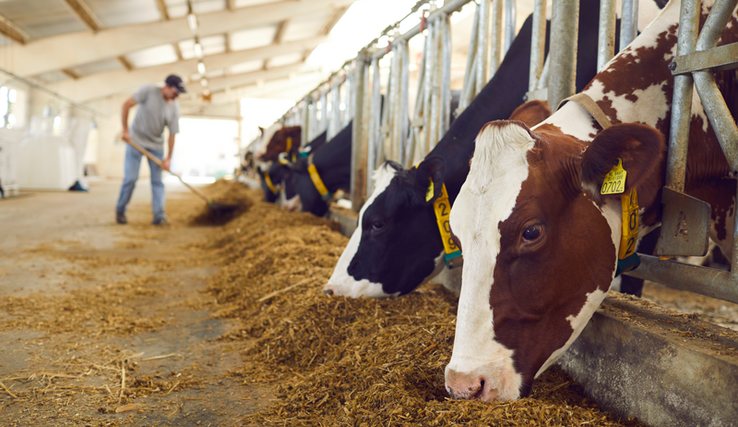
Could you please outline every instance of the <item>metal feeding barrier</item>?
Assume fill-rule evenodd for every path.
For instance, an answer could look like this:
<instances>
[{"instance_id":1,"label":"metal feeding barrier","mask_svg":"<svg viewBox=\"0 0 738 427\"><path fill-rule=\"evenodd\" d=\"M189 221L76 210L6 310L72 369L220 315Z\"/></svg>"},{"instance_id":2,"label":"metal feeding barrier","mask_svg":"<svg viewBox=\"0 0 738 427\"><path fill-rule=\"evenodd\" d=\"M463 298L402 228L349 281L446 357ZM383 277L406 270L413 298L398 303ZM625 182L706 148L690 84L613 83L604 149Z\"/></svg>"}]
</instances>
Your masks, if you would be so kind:
<instances>
[{"instance_id":1,"label":"metal feeding barrier","mask_svg":"<svg viewBox=\"0 0 738 427\"><path fill-rule=\"evenodd\" d=\"M515 0L448 0L439 7L422 0L413 7L412 13L426 6L420 23L403 34L396 33L399 22L385 30L383 36L391 38L386 47L376 48L377 38L286 113L281 120L285 125L303 125L303 145L327 129L329 140L352 120L352 178L349 196L354 210L358 211L372 190L371 172L384 160L392 159L407 168L422 159L448 130L451 114L460 114L494 75L503 57L502 37L506 51L515 34ZM706 253L709 205L683 195L692 93L695 87L732 169L738 172L738 129L715 83L713 71L737 68L738 44L714 47L738 0L717 0L701 32L699 28L700 0L682 0L677 55L672 64L675 83L668 160L667 184L664 188L664 218L657 253L670 256L700 256ZM579 0L557 0L551 3L551 32L556 41L545 57L546 0L533 0L534 5L528 99L547 100L552 107L575 92L579 5ZM658 257L640 254L642 262L639 268L626 274L685 290L738 303L738 220L734 228L734 243L730 272L669 261L660 261ZM449 16L471 1L476 5L458 109L450 111L451 32ZM602 70L615 53L616 21L616 0L600 0L597 68ZM620 42L621 50L637 36L638 0L622 0ZM417 79L417 89L413 108L410 101L410 39L424 33L425 41ZM383 85L380 61L385 55L392 55L389 72ZM503 3L507 22L502 25Z\"/></svg>"},{"instance_id":2,"label":"metal feeding barrier","mask_svg":"<svg viewBox=\"0 0 738 427\"><path fill-rule=\"evenodd\" d=\"M661 232L655 253L662 256L701 256L706 254L708 245L707 235L711 207L706 203L685 195L684 191L693 88L695 88L709 120L715 132L730 167L734 174L738 171L738 128L715 82L714 72L738 68L738 42L716 48L720 36L737 4L738 0L717 0L700 32L699 28L701 0L682 0L680 14L677 54L670 66L675 78L672 108L671 129L667 159L667 178L662 201L664 209ZM673 288L685 290L728 301L738 304L738 216L736 214L733 233L733 244L730 271L695 266L670 260L661 260L657 257L640 254L641 265L628 275L661 283Z\"/></svg>"}]
</instances>

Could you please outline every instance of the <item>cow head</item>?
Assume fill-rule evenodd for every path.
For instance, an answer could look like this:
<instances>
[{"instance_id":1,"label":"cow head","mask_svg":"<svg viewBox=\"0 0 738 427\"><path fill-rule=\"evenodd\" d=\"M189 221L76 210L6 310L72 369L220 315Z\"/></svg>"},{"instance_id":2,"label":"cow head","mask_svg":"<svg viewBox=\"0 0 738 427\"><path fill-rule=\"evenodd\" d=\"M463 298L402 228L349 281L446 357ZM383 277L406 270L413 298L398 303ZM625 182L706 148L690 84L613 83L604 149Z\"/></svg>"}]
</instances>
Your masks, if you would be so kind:
<instances>
[{"instance_id":1,"label":"cow head","mask_svg":"<svg viewBox=\"0 0 738 427\"><path fill-rule=\"evenodd\" d=\"M324 289L326 293L356 297L383 297L408 293L433 274L436 267L443 265L441 253L443 248L432 204L439 195L443 184L444 160L437 156L429 156L414 169L406 170L394 162L386 162L374 174L375 190L360 211L357 227L340 258L332 275ZM429 201L426 197L431 180L434 185L435 192Z\"/></svg>"},{"instance_id":2,"label":"cow head","mask_svg":"<svg viewBox=\"0 0 738 427\"><path fill-rule=\"evenodd\" d=\"M529 394L534 379L561 355L579 334L607 293L615 273L621 228L620 195L600 196L600 185L616 160L621 158L627 174L625 194L636 187L642 208L657 205L665 147L662 135L654 128L638 124L618 124L599 133L590 146L550 125L543 125L535 133L519 122L498 121L488 123L478 136L469 174L452 208L451 226L464 251L464 266L453 354L446 368L446 389L456 398L491 400L512 400Z\"/></svg>"},{"instance_id":3,"label":"cow head","mask_svg":"<svg viewBox=\"0 0 738 427\"><path fill-rule=\"evenodd\" d=\"M268 140L268 142L264 148L264 149L256 153L257 160L264 161L276 161L280 153L295 151L299 148L301 137L301 126L293 126L291 127L285 127L275 131ZM263 137L266 138L267 134Z\"/></svg>"}]
</instances>

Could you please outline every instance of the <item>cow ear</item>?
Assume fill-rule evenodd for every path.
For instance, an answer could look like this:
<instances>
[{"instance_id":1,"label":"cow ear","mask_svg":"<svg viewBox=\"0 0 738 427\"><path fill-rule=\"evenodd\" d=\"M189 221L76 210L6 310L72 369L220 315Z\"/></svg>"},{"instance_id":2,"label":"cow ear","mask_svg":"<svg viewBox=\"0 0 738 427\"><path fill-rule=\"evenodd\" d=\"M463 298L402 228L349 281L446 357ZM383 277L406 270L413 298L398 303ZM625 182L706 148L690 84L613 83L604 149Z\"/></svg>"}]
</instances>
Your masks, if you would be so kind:
<instances>
[{"instance_id":1,"label":"cow ear","mask_svg":"<svg viewBox=\"0 0 738 427\"><path fill-rule=\"evenodd\" d=\"M548 106L547 101L535 100L524 103L515 109L509 118L509 120L519 121L522 122L530 128L535 126L549 117L552 113Z\"/></svg>"},{"instance_id":2,"label":"cow ear","mask_svg":"<svg viewBox=\"0 0 738 427\"><path fill-rule=\"evenodd\" d=\"M605 177L618 163L618 159L622 159L622 168L626 171L625 190L622 194L628 194L635 188L638 192L638 196L641 206L647 207L654 203L658 192L663 183L662 172L666 149L664 137L658 130L646 125L634 123L623 123L614 125L600 132L593 141L582 157L581 176L581 184L585 191L596 201L606 197L620 196L621 194L614 194L602 195L601 190Z\"/></svg>"},{"instance_id":3,"label":"cow ear","mask_svg":"<svg viewBox=\"0 0 738 427\"><path fill-rule=\"evenodd\" d=\"M442 157L433 155L435 156L430 156L423 160L417 167L415 187L419 191L426 195L430 189L431 181L433 184L432 198L425 197L427 203L431 203L441 195L441 190L444 183L445 165L445 161Z\"/></svg>"}]
</instances>

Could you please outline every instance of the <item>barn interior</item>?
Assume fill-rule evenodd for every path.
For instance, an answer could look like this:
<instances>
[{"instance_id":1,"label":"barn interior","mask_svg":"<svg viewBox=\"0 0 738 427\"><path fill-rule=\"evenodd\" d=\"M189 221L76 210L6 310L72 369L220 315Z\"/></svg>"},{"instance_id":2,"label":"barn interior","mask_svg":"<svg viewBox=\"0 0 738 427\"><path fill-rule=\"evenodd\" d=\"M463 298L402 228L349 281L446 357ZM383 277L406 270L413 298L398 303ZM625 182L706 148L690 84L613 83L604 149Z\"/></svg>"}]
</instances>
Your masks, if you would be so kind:
<instances>
[{"instance_id":1,"label":"barn interior","mask_svg":"<svg viewBox=\"0 0 738 427\"><path fill-rule=\"evenodd\" d=\"M407 295L382 299L325 295L323 290L355 232L361 208L372 201L374 170L389 159L408 169L424 160L515 49L509 49L529 16L533 16L533 53L518 74L530 77L525 100L543 99L552 105L572 94L573 77L557 78L577 67L576 36L567 61L548 60L578 30L573 19L554 15L579 12L586 0L369 0L0 0L0 415L0 425L216 426L245 425L478 425L623 426L732 425L738 417L738 292L734 261L711 249L709 254L683 253L679 263L706 266L701 278L678 281L682 269L660 281L648 270L640 297L613 290L566 353L535 380L530 396L512 401L490 402L452 399L443 384L453 346L459 296L430 279ZM144 160L122 224L117 210L130 149L121 119L125 103L144 86L164 87L168 75L180 76L186 90L175 97L179 116L170 168L161 175L166 194L166 221L157 224L152 166ZM350 182L330 195L324 216L290 205L286 181L265 189L265 171L288 160L290 150L272 161L255 160L282 127L302 127L294 143L302 148L325 133L329 142L351 128ZM665 1L601 0L613 16L586 16L612 36L598 70L615 54L615 14L620 45L626 46L657 14ZM711 55L693 56L676 63L676 75L735 70L736 42ZM553 18L563 23L547 42L535 43L536 24ZM730 141L737 126L729 110L727 119L709 123ZM736 20L736 0L717 5ZM645 253L643 265L652 267L658 258ZM161 135L168 154L169 127ZM128 115L129 127L140 106L134 106Z\"/></svg>"}]
</instances>

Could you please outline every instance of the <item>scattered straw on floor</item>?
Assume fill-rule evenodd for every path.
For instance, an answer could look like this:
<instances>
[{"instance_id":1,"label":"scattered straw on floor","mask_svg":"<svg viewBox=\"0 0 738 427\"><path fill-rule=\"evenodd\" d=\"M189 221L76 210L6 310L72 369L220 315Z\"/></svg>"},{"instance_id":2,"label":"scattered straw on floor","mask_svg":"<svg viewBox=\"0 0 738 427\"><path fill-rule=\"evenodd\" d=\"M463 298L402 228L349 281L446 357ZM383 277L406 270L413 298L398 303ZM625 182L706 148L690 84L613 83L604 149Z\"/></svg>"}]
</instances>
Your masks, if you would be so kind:
<instances>
[{"instance_id":1,"label":"scattered straw on floor","mask_svg":"<svg viewBox=\"0 0 738 427\"><path fill-rule=\"evenodd\" d=\"M443 369L451 356L457 298L438 286L426 285L418 291L398 299L374 300L324 296L322 289L348 240L337 232L334 223L303 213L287 213L276 206L260 202L260 193L253 192L254 203L246 212L229 223L209 242L209 247L219 252L225 264L206 289L224 306L214 316L242 319L243 327L239 332L224 336L223 340L252 340L256 343L245 352L246 360L242 373L246 383L273 382L278 383L275 404L243 421L271 425L351 426L408 425L595 425L599 426L640 425L636 420L619 420L604 412L586 398L580 386L555 367L536 380L532 397L513 402L487 403L449 400L444 389Z\"/></svg>"}]
</instances>

